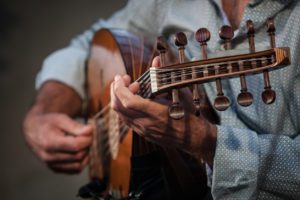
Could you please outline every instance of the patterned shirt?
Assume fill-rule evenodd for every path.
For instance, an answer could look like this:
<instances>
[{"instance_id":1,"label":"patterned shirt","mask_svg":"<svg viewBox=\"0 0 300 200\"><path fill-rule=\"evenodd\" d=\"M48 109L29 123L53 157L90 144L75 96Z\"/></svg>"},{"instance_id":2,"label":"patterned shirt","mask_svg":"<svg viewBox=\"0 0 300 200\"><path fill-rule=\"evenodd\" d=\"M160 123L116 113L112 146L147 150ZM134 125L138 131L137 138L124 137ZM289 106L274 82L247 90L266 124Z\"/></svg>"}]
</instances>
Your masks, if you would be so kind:
<instances>
[{"instance_id":1,"label":"patterned shirt","mask_svg":"<svg viewBox=\"0 0 300 200\"><path fill-rule=\"evenodd\" d=\"M300 199L300 64L300 51L296 48L300 47L300 2L296 0L252 0L246 8L239 29L235 31L235 35L232 41L233 49L243 49L248 48L246 21L250 18L254 23L256 31L255 39L256 47L269 46L269 39L264 25L267 18L273 17L276 25L276 45L282 47L286 46L290 47L292 64L288 67L270 72L270 79L272 87L277 93L275 104L265 105L261 99L261 93L264 88L263 75L259 74L246 76L248 89L253 94L254 102L250 107L240 107L235 99L240 92L240 79L236 78L222 80L223 93L231 99L231 107L225 111L218 113L222 122L218 125L217 144L212 173L212 192L214 199ZM112 28L121 28L142 34L147 38L155 38L159 35L163 35L171 40L176 32L183 31L187 34L189 44L186 49L186 56L190 58L200 58L199 44L194 40L194 32L201 27L207 27L211 33L211 39L208 44L208 51L213 52L223 49L218 34L219 28L228 21L220 8L220 0L131 0L126 7L106 20L101 19L88 30L79 36L73 39L69 46L53 53L45 59L42 69L37 77L37 88L47 80L58 80L72 87L84 98L84 63L87 57L91 39L95 31L103 27ZM215 83L208 83L204 85L211 103L216 98L216 92Z\"/></svg>"}]
</instances>

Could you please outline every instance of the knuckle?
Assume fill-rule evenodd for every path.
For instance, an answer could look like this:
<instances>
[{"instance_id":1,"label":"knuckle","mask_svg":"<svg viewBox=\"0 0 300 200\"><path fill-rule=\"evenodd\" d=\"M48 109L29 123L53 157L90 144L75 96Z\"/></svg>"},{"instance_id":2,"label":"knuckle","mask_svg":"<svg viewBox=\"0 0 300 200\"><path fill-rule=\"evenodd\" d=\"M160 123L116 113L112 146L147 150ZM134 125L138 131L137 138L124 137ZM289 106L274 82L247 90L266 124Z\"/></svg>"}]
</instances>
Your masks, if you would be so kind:
<instances>
[{"instance_id":1,"label":"knuckle","mask_svg":"<svg viewBox=\"0 0 300 200\"><path fill-rule=\"evenodd\" d=\"M78 172L81 172L82 168L80 163L78 162L74 164L72 168L74 168L72 169Z\"/></svg>"},{"instance_id":2,"label":"knuckle","mask_svg":"<svg viewBox=\"0 0 300 200\"><path fill-rule=\"evenodd\" d=\"M40 155L40 157L43 161L48 162L50 161L50 157L47 153L41 152Z\"/></svg>"},{"instance_id":3,"label":"knuckle","mask_svg":"<svg viewBox=\"0 0 300 200\"><path fill-rule=\"evenodd\" d=\"M59 121L61 120L65 120L67 118L65 114L57 113L53 114L51 116L54 121L55 119Z\"/></svg>"},{"instance_id":4,"label":"knuckle","mask_svg":"<svg viewBox=\"0 0 300 200\"><path fill-rule=\"evenodd\" d=\"M73 152L77 152L80 151L80 147L78 143L74 143L70 148L70 150L75 151Z\"/></svg>"},{"instance_id":5,"label":"knuckle","mask_svg":"<svg viewBox=\"0 0 300 200\"><path fill-rule=\"evenodd\" d=\"M117 96L120 96L118 95L122 92L121 88L116 86L116 84L114 84L113 87L114 94Z\"/></svg>"},{"instance_id":6,"label":"knuckle","mask_svg":"<svg viewBox=\"0 0 300 200\"><path fill-rule=\"evenodd\" d=\"M123 102L124 108L128 109L132 109L134 105L131 101L126 100Z\"/></svg>"},{"instance_id":7,"label":"knuckle","mask_svg":"<svg viewBox=\"0 0 300 200\"><path fill-rule=\"evenodd\" d=\"M119 109L118 105L114 102L111 104L111 108L116 111L119 111Z\"/></svg>"},{"instance_id":8,"label":"knuckle","mask_svg":"<svg viewBox=\"0 0 300 200\"><path fill-rule=\"evenodd\" d=\"M58 120L60 120L60 114L48 113L50 114L46 114L43 116L43 120L45 124L50 124L54 123Z\"/></svg>"},{"instance_id":9,"label":"knuckle","mask_svg":"<svg viewBox=\"0 0 300 200\"><path fill-rule=\"evenodd\" d=\"M77 153L75 156L76 161L77 160L81 160L85 158L86 154L85 152L79 152L81 153Z\"/></svg>"},{"instance_id":10,"label":"knuckle","mask_svg":"<svg viewBox=\"0 0 300 200\"><path fill-rule=\"evenodd\" d=\"M49 141L44 139L45 140L42 140L41 144L44 149L44 150L48 151L51 150L52 146L50 142Z\"/></svg>"}]
</instances>

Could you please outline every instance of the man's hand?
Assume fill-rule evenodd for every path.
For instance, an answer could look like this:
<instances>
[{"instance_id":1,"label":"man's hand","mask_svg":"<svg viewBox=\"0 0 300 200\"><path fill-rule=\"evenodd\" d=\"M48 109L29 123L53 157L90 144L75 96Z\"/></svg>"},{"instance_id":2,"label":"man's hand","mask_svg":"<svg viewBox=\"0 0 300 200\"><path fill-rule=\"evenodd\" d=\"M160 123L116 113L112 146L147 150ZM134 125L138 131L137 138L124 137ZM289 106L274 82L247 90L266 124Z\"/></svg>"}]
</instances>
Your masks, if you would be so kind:
<instances>
[{"instance_id":1,"label":"man's hand","mask_svg":"<svg viewBox=\"0 0 300 200\"><path fill-rule=\"evenodd\" d=\"M216 142L216 126L208 121L203 116L197 117L192 113L187 112L182 120L174 120L169 117L168 112L168 106L159 102L162 102L159 100L151 101L134 94L139 90L139 84L137 83L130 84L130 79L127 75L122 77L117 75L111 87L112 97L112 106L115 111L117 111L120 117L129 127L133 128L133 130L147 139L163 146L171 145L188 152L204 160L209 164L212 165Z\"/></svg>"},{"instance_id":2,"label":"man's hand","mask_svg":"<svg viewBox=\"0 0 300 200\"><path fill-rule=\"evenodd\" d=\"M26 141L37 156L46 163L49 168L56 172L66 173L70 174L74 173L78 173L88 164L88 149L91 144L92 136L92 127L89 125L84 125L72 119L69 115L74 115L80 108L80 99L78 95L68 87L56 82L47 82L39 92L35 103L25 118L23 126ZM70 105L67 107L64 105Z\"/></svg>"}]
</instances>

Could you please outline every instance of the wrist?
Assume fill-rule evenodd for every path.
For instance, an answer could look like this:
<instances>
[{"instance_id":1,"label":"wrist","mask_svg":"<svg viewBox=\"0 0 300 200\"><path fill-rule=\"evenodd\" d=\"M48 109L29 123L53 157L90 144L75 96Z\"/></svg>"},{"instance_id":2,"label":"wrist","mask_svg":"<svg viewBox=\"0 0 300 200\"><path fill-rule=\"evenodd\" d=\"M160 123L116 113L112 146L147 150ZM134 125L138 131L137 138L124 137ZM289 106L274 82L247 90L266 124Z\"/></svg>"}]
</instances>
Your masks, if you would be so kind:
<instances>
[{"instance_id":1,"label":"wrist","mask_svg":"<svg viewBox=\"0 0 300 200\"><path fill-rule=\"evenodd\" d=\"M58 112L59 113L64 113L70 116L80 115L81 111L81 107L82 101L79 95L70 87L60 82L54 81L46 81L42 86L38 92L36 99L36 101L32 108L32 112L36 114L41 114Z\"/></svg>"},{"instance_id":2,"label":"wrist","mask_svg":"<svg viewBox=\"0 0 300 200\"><path fill-rule=\"evenodd\" d=\"M216 149L217 139L217 128L215 124L212 124L208 122L208 127L205 139L204 138L205 143L203 144L205 151L206 149L204 156L205 154L204 158L205 162L211 167L213 166L213 162Z\"/></svg>"},{"instance_id":3,"label":"wrist","mask_svg":"<svg viewBox=\"0 0 300 200\"><path fill-rule=\"evenodd\" d=\"M205 118L203 116L197 117L191 114L187 120L189 124L188 128L186 130L182 135L186 136L190 136L183 139L184 143L183 148L187 148L185 150L191 154L198 160L200 160L207 163L208 165L212 166L216 148L217 134L217 127L215 124L211 123Z\"/></svg>"}]
</instances>

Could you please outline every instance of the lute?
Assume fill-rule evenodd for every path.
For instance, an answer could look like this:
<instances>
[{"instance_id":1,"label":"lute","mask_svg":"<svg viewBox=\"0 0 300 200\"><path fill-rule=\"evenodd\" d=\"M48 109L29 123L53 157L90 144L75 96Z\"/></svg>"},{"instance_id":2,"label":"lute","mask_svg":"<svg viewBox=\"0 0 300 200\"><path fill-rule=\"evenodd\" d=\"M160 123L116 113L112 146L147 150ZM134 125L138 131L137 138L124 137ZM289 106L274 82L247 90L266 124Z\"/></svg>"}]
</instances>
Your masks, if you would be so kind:
<instances>
[{"instance_id":1,"label":"lute","mask_svg":"<svg viewBox=\"0 0 300 200\"><path fill-rule=\"evenodd\" d=\"M242 106L251 106L253 99L252 95L247 88L246 75L262 73L264 80L264 91L261 97L266 104L274 103L276 97L275 92L271 87L268 71L290 65L290 55L288 47L275 47L275 29L273 21L269 19L266 24L270 39L270 48L262 50L255 50L253 22L247 21L248 29L249 50L240 51L232 50L230 42L233 37L232 27L224 26L219 31L220 38L224 40L224 47L226 51L215 56L208 56L206 49L210 36L209 30L202 28L195 33L196 39L200 44L202 59L186 62L184 52L187 41L185 34L180 32L175 35L175 43L178 47L178 62L174 64L165 64L167 47L162 37L158 37L156 48L159 53L161 63L161 67L149 66L154 54L151 49L146 47L142 38L122 30L113 30L103 29L97 32L93 38L91 51L87 69L87 82L86 86L88 99L88 119L95 127L93 144L91 148L90 177L101 181L101 188L98 195L109 195L117 199L128 197L131 170L130 161L131 155L146 153L161 148L144 140L136 135L134 137L126 125L119 121L115 113L110 107L110 84L116 74L130 74L134 80L140 83L140 89L139 94L145 98L152 98L161 93L170 93L172 100L169 110L169 114L172 119L179 120L184 116L185 112L180 102L179 89L189 87L191 91L196 115L202 113L199 84L215 81L216 85L217 96L213 104L215 109L221 111L226 110L230 105L231 100L223 94L221 79L239 77L241 85L241 91L237 98L238 103ZM168 160L180 160L173 165L177 174L183 173L179 166L185 161L178 159L177 150L166 150ZM202 182L206 185L205 173L201 175Z\"/></svg>"}]
</instances>

